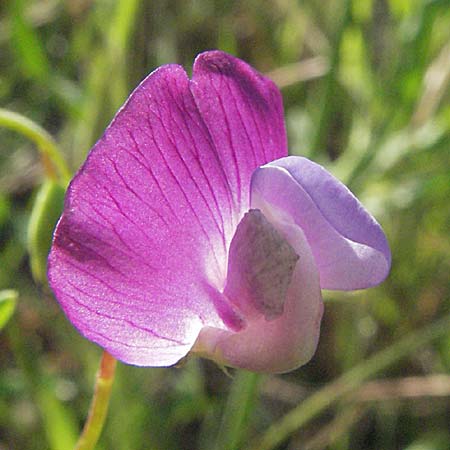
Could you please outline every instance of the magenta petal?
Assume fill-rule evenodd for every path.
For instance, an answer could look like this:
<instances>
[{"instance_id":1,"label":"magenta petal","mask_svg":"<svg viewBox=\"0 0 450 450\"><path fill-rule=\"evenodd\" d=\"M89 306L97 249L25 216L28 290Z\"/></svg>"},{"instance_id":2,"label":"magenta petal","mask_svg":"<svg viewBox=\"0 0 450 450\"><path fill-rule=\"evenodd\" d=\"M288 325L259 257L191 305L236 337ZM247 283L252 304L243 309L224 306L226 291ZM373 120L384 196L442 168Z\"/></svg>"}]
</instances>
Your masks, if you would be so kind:
<instances>
[{"instance_id":1,"label":"magenta petal","mask_svg":"<svg viewBox=\"0 0 450 450\"><path fill-rule=\"evenodd\" d=\"M260 76L244 63L220 52L209 52L198 57L194 71L194 81L190 81L182 68L174 65L161 67L146 78L134 92L90 153L88 158L69 187L64 212L56 230L49 260L49 279L51 287L65 312L80 332L124 362L140 365L163 366L175 363L189 351L202 327L228 328L230 322L235 330L241 326L237 314L215 294L224 288L227 266L227 250L237 224L246 206L251 173L260 165L286 153L280 98L272 84Z\"/></svg>"},{"instance_id":2,"label":"magenta petal","mask_svg":"<svg viewBox=\"0 0 450 450\"><path fill-rule=\"evenodd\" d=\"M326 289L349 290L366 288L380 283L388 274L391 260L390 249L380 226L348 189L321 166L301 157L286 157L278 160L256 170L252 180L252 207L258 208L261 202L267 202L287 220L293 220L303 231L310 246L319 270L321 287Z\"/></svg>"},{"instance_id":3,"label":"magenta petal","mask_svg":"<svg viewBox=\"0 0 450 450\"><path fill-rule=\"evenodd\" d=\"M242 61L219 51L212 51L198 55L194 64L192 91L212 139L216 146L220 151L220 157L228 178L233 195L242 213L248 209L250 182L253 171L264 162L269 162L287 155L287 145L283 114L283 108L281 94L273 82L265 78Z\"/></svg>"}]
</instances>

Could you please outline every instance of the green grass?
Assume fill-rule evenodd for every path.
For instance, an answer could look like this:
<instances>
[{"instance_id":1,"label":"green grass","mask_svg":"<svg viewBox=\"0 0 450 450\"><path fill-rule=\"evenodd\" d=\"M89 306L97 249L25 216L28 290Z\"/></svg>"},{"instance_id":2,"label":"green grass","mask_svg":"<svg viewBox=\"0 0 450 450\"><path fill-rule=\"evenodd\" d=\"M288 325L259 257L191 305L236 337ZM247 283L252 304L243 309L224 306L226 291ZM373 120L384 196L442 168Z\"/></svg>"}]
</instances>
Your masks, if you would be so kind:
<instances>
[{"instance_id":1,"label":"green grass","mask_svg":"<svg viewBox=\"0 0 450 450\"><path fill-rule=\"evenodd\" d=\"M173 61L189 69L197 52L217 47L241 57L282 85L291 153L313 157L349 185L381 223L392 247L393 263L391 276L380 287L352 294L325 292L326 309L318 352L309 364L290 374L273 377L234 373L231 378L209 362L193 359L180 369L144 369L119 364L106 426L99 443L98 450L288 449L446 450L449 446L448 416L450 412L450 392L436 385L437 373L450 377L450 334L448 330L450 254L450 87L450 4L448 0L309 0L301 1L275 0L235 2L227 0L113 1L10 0L0 4L0 172L0 291L16 290L15 312L0 332L0 449L71 450L87 414L101 350L79 336L66 320L42 279L43 253L54 219L40 222L42 204L51 203L52 215L60 209L60 194L45 196L50 182L65 185L69 173L74 172L130 91L156 66ZM375 389L370 401L360 399L369 379ZM411 378L415 379L410 396L398 387ZM398 386L389 397L381 395L385 386ZM55 141L69 167L54 152Z\"/></svg>"}]
</instances>

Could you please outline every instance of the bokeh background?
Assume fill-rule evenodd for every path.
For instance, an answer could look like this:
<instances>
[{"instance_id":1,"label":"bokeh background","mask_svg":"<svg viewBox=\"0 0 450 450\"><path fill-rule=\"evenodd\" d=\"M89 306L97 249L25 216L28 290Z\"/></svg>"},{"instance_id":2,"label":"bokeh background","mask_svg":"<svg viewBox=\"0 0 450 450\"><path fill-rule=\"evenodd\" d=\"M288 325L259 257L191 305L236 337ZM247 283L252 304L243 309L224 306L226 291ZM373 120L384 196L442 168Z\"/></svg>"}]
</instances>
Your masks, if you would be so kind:
<instances>
[{"instance_id":1,"label":"bokeh background","mask_svg":"<svg viewBox=\"0 0 450 450\"><path fill-rule=\"evenodd\" d=\"M98 450L246 449L251 448L303 449L448 450L450 446L450 334L449 330L450 264L450 2L445 0L254 0L242 1L220 0L5 0L0 3L0 106L30 118L51 134L74 172L130 91L156 66L174 61L190 69L196 53L217 47L244 59L276 81L283 94L291 153L313 157L351 187L384 227L393 250L393 270L384 284L371 290L354 293L325 292L326 309L318 352L308 365L283 376L257 376L243 372L225 373L209 361L189 360L182 368L148 369L119 365L109 415ZM87 413L101 350L78 335L63 315L43 279L42 257L61 204L61 194L42 190L49 173L34 144L3 121L0 133L0 290L13 289L0 294L0 434L0 450L71 450Z\"/></svg>"}]
</instances>

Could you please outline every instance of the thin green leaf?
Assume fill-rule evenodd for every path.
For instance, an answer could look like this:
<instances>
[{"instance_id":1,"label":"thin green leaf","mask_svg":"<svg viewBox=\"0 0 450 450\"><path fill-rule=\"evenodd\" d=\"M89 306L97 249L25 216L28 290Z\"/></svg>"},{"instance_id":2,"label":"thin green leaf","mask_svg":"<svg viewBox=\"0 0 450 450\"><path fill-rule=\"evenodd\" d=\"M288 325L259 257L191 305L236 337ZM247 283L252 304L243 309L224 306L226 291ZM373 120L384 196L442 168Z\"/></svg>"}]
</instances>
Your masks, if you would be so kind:
<instances>
[{"instance_id":1,"label":"thin green leaf","mask_svg":"<svg viewBox=\"0 0 450 450\"><path fill-rule=\"evenodd\" d=\"M41 155L42 162L49 178L59 179L62 185L67 185L71 177L70 171L64 159L59 151L55 142L48 132L37 124L29 119L15 112L0 108L0 126L13 130L23 135L33 141L36 145ZM55 173L56 168L57 174Z\"/></svg>"}]
</instances>

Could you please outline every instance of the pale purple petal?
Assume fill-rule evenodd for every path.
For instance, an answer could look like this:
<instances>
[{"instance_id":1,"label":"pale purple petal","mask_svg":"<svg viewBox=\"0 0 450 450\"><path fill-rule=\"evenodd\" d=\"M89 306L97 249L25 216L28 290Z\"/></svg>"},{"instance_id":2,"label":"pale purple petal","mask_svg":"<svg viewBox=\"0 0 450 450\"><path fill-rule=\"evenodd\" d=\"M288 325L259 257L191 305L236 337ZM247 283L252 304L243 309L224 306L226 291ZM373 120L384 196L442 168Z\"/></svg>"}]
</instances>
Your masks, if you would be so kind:
<instances>
[{"instance_id":1,"label":"pale purple petal","mask_svg":"<svg viewBox=\"0 0 450 450\"><path fill-rule=\"evenodd\" d=\"M275 320L267 321L263 315L249 322L246 328L236 333L212 328L203 329L194 347L193 352L212 359L221 364L260 372L277 373L290 371L308 362L314 353L317 345L320 331L320 323L323 311L318 272L311 250L301 229L293 223L284 222L272 215L271 221L289 242L299 256L287 294L282 315ZM266 217L270 217L273 212L270 205L261 203L259 205Z\"/></svg>"},{"instance_id":2,"label":"pale purple petal","mask_svg":"<svg viewBox=\"0 0 450 450\"><path fill-rule=\"evenodd\" d=\"M57 227L49 260L49 279L51 287L67 315L81 333L124 362L140 365L163 366L173 364L188 353L203 326L237 329L243 326L242 318L217 294L224 288L227 266L227 249L247 200L251 171L286 152L280 100L271 83L258 75L244 63L220 52L211 52L199 56L194 73L194 81L190 81L182 68L174 65L165 66L152 73L135 91L91 152L88 159L70 185L63 215ZM213 122L214 114L220 127L226 119L232 128L220 133ZM223 109L211 112L214 102L219 102ZM239 120L228 117L232 114L242 114Z\"/></svg>"},{"instance_id":3,"label":"pale purple petal","mask_svg":"<svg viewBox=\"0 0 450 450\"><path fill-rule=\"evenodd\" d=\"M268 202L286 220L294 221L303 231L310 246L319 270L321 287L327 289L349 290L366 288L380 283L388 275L391 259L390 251L381 227L347 188L319 165L301 157L287 157L273 162L256 170L252 180L252 207L257 207L260 201Z\"/></svg>"}]
</instances>

